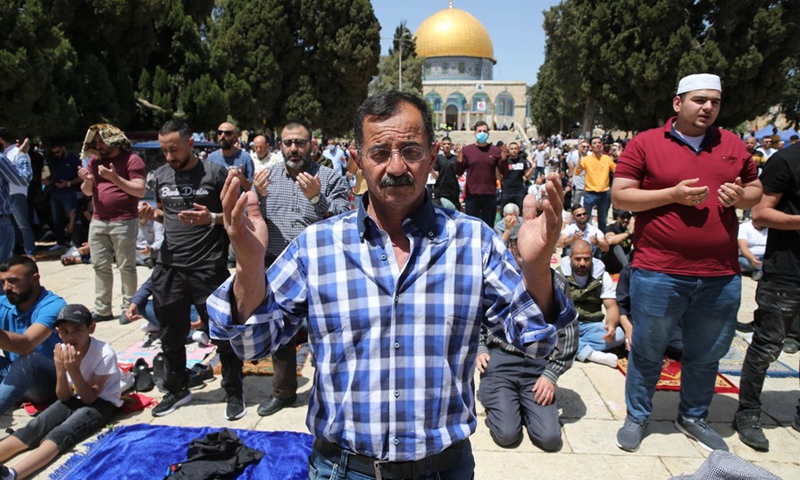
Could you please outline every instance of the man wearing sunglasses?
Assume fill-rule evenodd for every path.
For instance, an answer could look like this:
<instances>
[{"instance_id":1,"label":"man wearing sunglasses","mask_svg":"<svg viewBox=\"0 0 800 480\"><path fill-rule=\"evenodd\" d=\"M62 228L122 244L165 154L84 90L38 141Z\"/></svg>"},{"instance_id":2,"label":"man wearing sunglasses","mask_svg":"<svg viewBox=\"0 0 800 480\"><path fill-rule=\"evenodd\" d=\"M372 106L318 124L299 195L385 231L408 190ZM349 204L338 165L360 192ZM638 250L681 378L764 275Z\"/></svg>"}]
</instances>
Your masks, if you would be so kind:
<instances>
[{"instance_id":1,"label":"man wearing sunglasses","mask_svg":"<svg viewBox=\"0 0 800 480\"><path fill-rule=\"evenodd\" d=\"M217 137L217 141L221 148L211 153L208 157L209 162L215 163L223 166L238 173L243 191L248 191L252 186L252 182L255 168L252 159L249 154L239 147L239 133L237 127L232 123L228 122L224 122L219 125L216 133Z\"/></svg>"},{"instance_id":2,"label":"man wearing sunglasses","mask_svg":"<svg viewBox=\"0 0 800 480\"><path fill-rule=\"evenodd\" d=\"M419 97L394 90L370 97L360 106L354 126L356 161L369 187L360 209L312 224L287 246L266 274L259 264L268 245L267 226L260 215L255 191L239 196L238 178L230 174L223 195L224 221L238 256L237 273L209 298L214 336L230 340L235 350L245 357L269 355L292 338L306 318L316 370L306 423L316 438L310 458L310 478L355 478L404 479L408 478L473 479L474 463L469 437L477 427L473 378L481 326L538 359L553 351L556 330L573 322L577 315L548 264L561 227L562 189L559 181L549 178L543 216L535 218L534 197L527 198L517 244L522 258L521 274L503 242L483 221L449 209L434 206L426 190L427 179L438 154L429 105Z\"/></svg>"},{"instance_id":3,"label":"man wearing sunglasses","mask_svg":"<svg viewBox=\"0 0 800 480\"><path fill-rule=\"evenodd\" d=\"M336 171L311 160L311 131L308 125L300 121L291 121L282 129L280 147L285 161L257 173L254 182L262 214L267 224L268 238L265 266L269 268L281 252L308 226L325 218L349 211L348 187L344 178ZM297 398L297 384L296 336L292 338L272 355L274 370L271 396L261 403L257 411L260 416L269 416L294 403Z\"/></svg>"}]
</instances>

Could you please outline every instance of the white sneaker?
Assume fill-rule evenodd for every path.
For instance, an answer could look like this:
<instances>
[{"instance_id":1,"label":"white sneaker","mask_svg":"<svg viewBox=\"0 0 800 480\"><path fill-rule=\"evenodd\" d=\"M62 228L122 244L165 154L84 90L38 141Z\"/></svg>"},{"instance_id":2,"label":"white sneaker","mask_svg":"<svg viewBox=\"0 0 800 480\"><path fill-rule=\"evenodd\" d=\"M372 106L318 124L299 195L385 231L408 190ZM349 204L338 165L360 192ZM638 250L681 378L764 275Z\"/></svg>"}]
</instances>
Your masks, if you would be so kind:
<instances>
[{"instance_id":1,"label":"white sneaker","mask_svg":"<svg viewBox=\"0 0 800 480\"><path fill-rule=\"evenodd\" d=\"M618 357L614 354L609 352L601 352L596 350L588 355L587 360L590 361L608 366L612 368L617 368Z\"/></svg>"},{"instance_id":2,"label":"white sneaker","mask_svg":"<svg viewBox=\"0 0 800 480\"><path fill-rule=\"evenodd\" d=\"M193 332L191 336L191 340L201 345L206 346L210 345L211 342L209 336L203 331L198 330Z\"/></svg>"},{"instance_id":3,"label":"white sneaker","mask_svg":"<svg viewBox=\"0 0 800 480\"><path fill-rule=\"evenodd\" d=\"M141 323L140 328L143 332L150 333L152 333L160 331L160 328L156 325L152 323L147 320L143 320Z\"/></svg>"}]
</instances>

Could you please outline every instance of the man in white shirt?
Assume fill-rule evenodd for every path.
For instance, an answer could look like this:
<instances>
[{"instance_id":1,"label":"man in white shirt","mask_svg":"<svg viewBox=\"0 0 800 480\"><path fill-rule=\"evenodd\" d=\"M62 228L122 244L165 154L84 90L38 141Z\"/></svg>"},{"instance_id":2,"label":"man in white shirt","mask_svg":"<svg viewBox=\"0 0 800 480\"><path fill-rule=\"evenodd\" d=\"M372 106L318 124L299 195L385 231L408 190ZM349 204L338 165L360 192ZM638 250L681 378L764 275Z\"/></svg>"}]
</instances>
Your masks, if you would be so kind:
<instances>
[{"instance_id":1,"label":"man in white shirt","mask_svg":"<svg viewBox=\"0 0 800 480\"><path fill-rule=\"evenodd\" d=\"M766 248L768 232L768 228L759 226L750 221L740 224L737 239L739 250L739 254L738 259L742 269L742 273L750 273L755 281L760 280L763 274L762 267L762 262Z\"/></svg>"},{"instance_id":2,"label":"man in white shirt","mask_svg":"<svg viewBox=\"0 0 800 480\"><path fill-rule=\"evenodd\" d=\"M586 183L585 180L585 171L583 171L579 174L575 174L574 171L575 167L580 164L580 161L582 157L586 156L589 149L589 143L585 140L581 139L575 150L572 151L570 156L567 161L569 170L569 174L572 179L572 208L578 207L583 205L584 192Z\"/></svg>"},{"instance_id":3,"label":"man in white shirt","mask_svg":"<svg viewBox=\"0 0 800 480\"><path fill-rule=\"evenodd\" d=\"M594 255L598 249L603 252L608 252L610 247L602 231L588 222L588 214L584 207L580 206L572 209L573 218L573 222L563 230L558 240L557 246L563 249L563 256L568 255L575 241L579 240L583 240L590 244Z\"/></svg>"}]
</instances>

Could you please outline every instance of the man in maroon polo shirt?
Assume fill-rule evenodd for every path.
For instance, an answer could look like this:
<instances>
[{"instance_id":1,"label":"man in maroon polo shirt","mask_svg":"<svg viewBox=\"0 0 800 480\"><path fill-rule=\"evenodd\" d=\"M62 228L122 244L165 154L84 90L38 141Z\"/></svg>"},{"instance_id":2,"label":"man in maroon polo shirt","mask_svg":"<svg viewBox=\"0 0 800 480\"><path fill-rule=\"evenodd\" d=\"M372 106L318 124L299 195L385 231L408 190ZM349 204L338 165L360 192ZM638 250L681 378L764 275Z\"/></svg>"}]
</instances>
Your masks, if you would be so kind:
<instances>
[{"instance_id":1,"label":"man in maroon polo shirt","mask_svg":"<svg viewBox=\"0 0 800 480\"><path fill-rule=\"evenodd\" d=\"M131 143L121 130L111 124L97 124L90 127L85 138L82 157L90 155L86 168L79 168L79 176L83 181L81 189L85 195L93 197L94 214L89 228L89 242L95 274L95 309L92 316L95 322L113 319L111 304L113 281L112 262L116 259L122 286L122 297L121 312L126 310L137 288L136 259L136 249L138 206L138 199L145 196L145 164L139 156L130 152Z\"/></svg>"},{"instance_id":2,"label":"man in maroon polo shirt","mask_svg":"<svg viewBox=\"0 0 800 480\"><path fill-rule=\"evenodd\" d=\"M738 221L735 208L748 209L759 202L761 187L751 155L737 135L713 126L720 111L722 96L720 77L709 74L696 74L682 78L672 103L676 115L662 126L639 134L631 141L619 160L612 189L614 207L637 212L634 262L630 288L633 330L626 381L627 418L617 435L617 446L626 451L637 451L644 435L646 422L652 410L652 397L661 372L664 353L676 327L681 323L684 343L682 362L680 401L675 427L707 450L728 450L728 446L706 421L714 390L719 361L728 351L735 329L741 294L741 280L737 241Z\"/></svg>"},{"instance_id":3,"label":"man in maroon polo shirt","mask_svg":"<svg viewBox=\"0 0 800 480\"><path fill-rule=\"evenodd\" d=\"M497 172L499 172L499 178L503 178L509 169L506 161L507 151L496 146L488 143L489 129L486 122L480 121L475 124L474 130L477 143L468 145L458 151L458 156L455 175L460 176L467 171L465 205L465 213L483 220L490 227L494 226L497 209Z\"/></svg>"}]
</instances>

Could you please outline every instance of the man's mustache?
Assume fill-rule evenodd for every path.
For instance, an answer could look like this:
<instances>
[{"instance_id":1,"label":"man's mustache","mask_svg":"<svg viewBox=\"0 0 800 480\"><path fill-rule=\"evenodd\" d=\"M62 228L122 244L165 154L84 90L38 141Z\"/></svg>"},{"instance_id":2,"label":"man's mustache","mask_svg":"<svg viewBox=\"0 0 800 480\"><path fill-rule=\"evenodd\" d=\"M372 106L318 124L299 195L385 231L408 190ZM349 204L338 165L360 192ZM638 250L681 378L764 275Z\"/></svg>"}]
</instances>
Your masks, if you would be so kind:
<instances>
[{"instance_id":1,"label":"man's mustache","mask_svg":"<svg viewBox=\"0 0 800 480\"><path fill-rule=\"evenodd\" d=\"M389 187L400 186L413 185L414 183L413 178L409 174L405 174L397 176L390 174L386 174L381 180L379 185L382 187Z\"/></svg>"}]
</instances>

